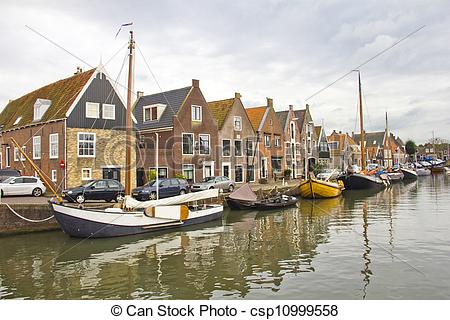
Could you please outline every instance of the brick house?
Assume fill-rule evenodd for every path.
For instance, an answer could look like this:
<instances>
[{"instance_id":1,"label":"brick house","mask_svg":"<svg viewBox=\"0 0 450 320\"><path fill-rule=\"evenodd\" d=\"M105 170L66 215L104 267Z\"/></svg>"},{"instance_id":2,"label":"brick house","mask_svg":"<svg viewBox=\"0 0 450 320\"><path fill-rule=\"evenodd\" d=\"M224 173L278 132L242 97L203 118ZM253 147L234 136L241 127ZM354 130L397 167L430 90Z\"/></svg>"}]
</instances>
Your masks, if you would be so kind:
<instances>
[{"instance_id":1,"label":"brick house","mask_svg":"<svg viewBox=\"0 0 450 320\"><path fill-rule=\"evenodd\" d=\"M389 159L393 159L392 158L391 150L387 150L386 137L386 131L372 132L364 132L366 156L366 163L376 163L380 165L388 166L388 162L391 163ZM360 134L353 134L353 138L356 143L360 144Z\"/></svg>"},{"instance_id":2,"label":"brick house","mask_svg":"<svg viewBox=\"0 0 450 320\"><path fill-rule=\"evenodd\" d=\"M142 185L149 177L149 173L156 168L156 134L158 134L158 177L174 177L182 174L189 182L197 182L206 177L219 174L218 151L218 127L199 86L199 80L192 80L191 86L150 95L138 94L138 98L134 105L133 113L137 121L137 136L138 142L137 155L138 159L137 166L137 184Z\"/></svg>"},{"instance_id":3,"label":"brick house","mask_svg":"<svg viewBox=\"0 0 450 320\"><path fill-rule=\"evenodd\" d=\"M284 132L279 122L273 107L273 100L267 97L267 105L258 107L247 108L246 111L257 137L257 158L259 169L259 179L262 179L271 181L283 175L283 171L285 167L285 162L283 161L284 151L284 140L283 138Z\"/></svg>"},{"instance_id":4,"label":"brick house","mask_svg":"<svg viewBox=\"0 0 450 320\"><path fill-rule=\"evenodd\" d=\"M125 164L125 106L102 66L83 72L79 70L72 76L45 86L14 100L10 101L0 114L1 136L0 164L1 168L14 168L20 170L23 175L36 175L34 171L13 145L10 138L14 137L23 150L54 183L58 189L80 185L88 180L100 178L112 178L124 182L124 174L121 174Z\"/></svg>"},{"instance_id":5,"label":"brick house","mask_svg":"<svg viewBox=\"0 0 450 320\"><path fill-rule=\"evenodd\" d=\"M327 138L329 146L330 152L330 166L332 169L345 170L349 166L355 164L361 167L361 154L359 145L346 133L342 133L341 131L337 132L334 129L330 136Z\"/></svg>"},{"instance_id":6,"label":"brick house","mask_svg":"<svg viewBox=\"0 0 450 320\"><path fill-rule=\"evenodd\" d=\"M304 160L302 151L301 134L300 128L292 105L290 105L289 110L285 111L280 111L276 112L276 114L280 124L284 131L285 157L285 168L291 170L291 179L300 178L302 173L304 164Z\"/></svg>"},{"instance_id":7,"label":"brick house","mask_svg":"<svg viewBox=\"0 0 450 320\"><path fill-rule=\"evenodd\" d=\"M316 126L314 127L315 135L317 138L317 144L316 142L318 154L318 163L323 166L325 167L329 167L330 163L330 152L328 142L328 140L324 129L323 126Z\"/></svg>"},{"instance_id":8,"label":"brick house","mask_svg":"<svg viewBox=\"0 0 450 320\"><path fill-rule=\"evenodd\" d=\"M219 130L219 155L217 159L221 159L221 169L220 174L228 177L237 183L246 182L254 182L256 178L255 173L257 169L258 162L256 160L256 136L249 118L242 103L240 94L235 92L235 97L233 98L216 101L208 102L208 106L214 117Z\"/></svg>"}]
</instances>

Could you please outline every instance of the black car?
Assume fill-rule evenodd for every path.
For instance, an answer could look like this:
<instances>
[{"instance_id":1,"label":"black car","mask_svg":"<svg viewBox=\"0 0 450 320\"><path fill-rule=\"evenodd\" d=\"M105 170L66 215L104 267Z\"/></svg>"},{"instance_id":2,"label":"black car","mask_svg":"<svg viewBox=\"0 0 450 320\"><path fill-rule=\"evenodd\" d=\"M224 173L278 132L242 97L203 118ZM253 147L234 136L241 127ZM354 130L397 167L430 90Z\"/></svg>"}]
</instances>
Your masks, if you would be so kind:
<instances>
[{"instance_id":1,"label":"black car","mask_svg":"<svg viewBox=\"0 0 450 320\"><path fill-rule=\"evenodd\" d=\"M185 194L189 192L189 186L188 182L184 179L174 178L162 178L158 180L159 186L158 190L160 199L178 195ZM157 196L156 191L156 180L152 180L143 186L136 188L132 190L132 196L136 199L141 201L150 200L156 199Z\"/></svg>"},{"instance_id":2,"label":"black car","mask_svg":"<svg viewBox=\"0 0 450 320\"><path fill-rule=\"evenodd\" d=\"M11 177L17 177L21 176L21 174L18 170L12 169L0 169L0 182L2 182L8 178Z\"/></svg>"},{"instance_id":3,"label":"black car","mask_svg":"<svg viewBox=\"0 0 450 320\"><path fill-rule=\"evenodd\" d=\"M64 190L62 193L62 198L70 202L84 203L87 200L104 200L110 202L114 200L118 202L124 197L124 188L121 183L115 180L109 179L101 179L97 180L93 180L81 186Z\"/></svg>"}]
</instances>

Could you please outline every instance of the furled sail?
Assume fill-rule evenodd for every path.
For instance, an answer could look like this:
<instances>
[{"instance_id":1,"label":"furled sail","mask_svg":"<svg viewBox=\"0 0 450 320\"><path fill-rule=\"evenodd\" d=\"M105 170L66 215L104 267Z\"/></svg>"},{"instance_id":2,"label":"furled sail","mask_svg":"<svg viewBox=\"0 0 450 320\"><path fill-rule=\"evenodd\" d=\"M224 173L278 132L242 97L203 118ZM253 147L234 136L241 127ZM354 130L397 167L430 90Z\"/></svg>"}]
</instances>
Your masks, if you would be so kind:
<instances>
[{"instance_id":1,"label":"furled sail","mask_svg":"<svg viewBox=\"0 0 450 320\"><path fill-rule=\"evenodd\" d=\"M217 197L219 196L219 189L209 189L211 190L200 191L202 192L189 193L182 195L156 200L151 200L142 202L128 196L125 199L125 207L132 209L141 209L150 207L163 206L175 205L190 202L202 200Z\"/></svg>"}]
</instances>

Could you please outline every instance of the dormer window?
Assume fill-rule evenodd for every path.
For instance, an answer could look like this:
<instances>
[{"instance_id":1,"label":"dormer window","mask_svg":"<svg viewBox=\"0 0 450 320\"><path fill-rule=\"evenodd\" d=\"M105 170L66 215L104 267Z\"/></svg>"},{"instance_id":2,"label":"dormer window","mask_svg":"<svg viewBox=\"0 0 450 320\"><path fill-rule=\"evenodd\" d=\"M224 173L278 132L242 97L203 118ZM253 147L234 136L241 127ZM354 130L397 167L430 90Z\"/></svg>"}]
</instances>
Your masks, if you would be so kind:
<instances>
[{"instance_id":1,"label":"dormer window","mask_svg":"<svg viewBox=\"0 0 450 320\"><path fill-rule=\"evenodd\" d=\"M143 108L143 120L144 122L151 121L155 121L159 120L162 114L165 109L166 105L162 104L153 104L155 105L151 105L145 106Z\"/></svg>"},{"instance_id":2,"label":"dormer window","mask_svg":"<svg viewBox=\"0 0 450 320\"><path fill-rule=\"evenodd\" d=\"M193 105L191 106L192 120L193 121L202 121L202 108L201 106Z\"/></svg>"},{"instance_id":3,"label":"dormer window","mask_svg":"<svg viewBox=\"0 0 450 320\"><path fill-rule=\"evenodd\" d=\"M15 121L13 124L13 125L17 125L21 120L22 118L20 115Z\"/></svg>"},{"instance_id":4,"label":"dormer window","mask_svg":"<svg viewBox=\"0 0 450 320\"><path fill-rule=\"evenodd\" d=\"M50 106L51 104L51 100L45 99L37 99L34 105L34 112L33 121L37 121L41 120L43 116Z\"/></svg>"}]
</instances>

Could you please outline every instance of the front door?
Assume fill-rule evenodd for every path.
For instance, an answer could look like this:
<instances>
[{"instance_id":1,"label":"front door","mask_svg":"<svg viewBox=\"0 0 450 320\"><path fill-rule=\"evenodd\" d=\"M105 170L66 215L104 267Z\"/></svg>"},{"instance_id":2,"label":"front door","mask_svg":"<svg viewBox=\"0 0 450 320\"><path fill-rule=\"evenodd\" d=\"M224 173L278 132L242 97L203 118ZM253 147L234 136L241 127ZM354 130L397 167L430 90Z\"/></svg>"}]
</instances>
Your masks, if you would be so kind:
<instances>
[{"instance_id":1,"label":"front door","mask_svg":"<svg viewBox=\"0 0 450 320\"><path fill-rule=\"evenodd\" d=\"M267 178L267 160L266 158L262 158L261 161L261 178Z\"/></svg>"},{"instance_id":2,"label":"front door","mask_svg":"<svg viewBox=\"0 0 450 320\"><path fill-rule=\"evenodd\" d=\"M120 168L103 168L103 179L111 179L115 180L120 181Z\"/></svg>"},{"instance_id":3,"label":"front door","mask_svg":"<svg viewBox=\"0 0 450 320\"><path fill-rule=\"evenodd\" d=\"M203 165L203 178L205 178L209 177L214 176L214 161L205 161Z\"/></svg>"},{"instance_id":4,"label":"front door","mask_svg":"<svg viewBox=\"0 0 450 320\"><path fill-rule=\"evenodd\" d=\"M137 187L143 186L145 183L145 169L143 168L137 168L136 171L136 179Z\"/></svg>"},{"instance_id":5,"label":"front door","mask_svg":"<svg viewBox=\"0 0 450 320\"><path fill-rule=\"evenodd\" d=\"M222 175L229 178L230 180L231 178L231 171L230 173L231 164L229 163L223 163L222 166Z\"/></svg>"}]
</instances>

